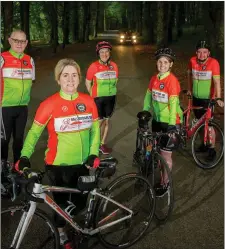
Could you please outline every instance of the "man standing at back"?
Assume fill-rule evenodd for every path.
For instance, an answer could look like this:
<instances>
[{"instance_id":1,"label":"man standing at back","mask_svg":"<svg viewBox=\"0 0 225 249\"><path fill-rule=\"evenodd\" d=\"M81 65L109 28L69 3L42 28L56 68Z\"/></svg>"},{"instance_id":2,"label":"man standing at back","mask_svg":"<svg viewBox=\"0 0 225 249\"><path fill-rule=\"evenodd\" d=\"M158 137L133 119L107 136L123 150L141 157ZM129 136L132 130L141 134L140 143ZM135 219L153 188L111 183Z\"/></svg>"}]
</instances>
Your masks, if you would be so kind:
<instances>
[{"instance_id":1,"label":"man standing at back","mask_svg":"<svg viewBox=\"0 0 225 249\"><path fill-rule=\"evenodd\" d=\"M24 32L20 30L17 30L12 32L8 40L10 45L9 51L3 52L1 55L1 101L2 109L1 142L1 160L8 160L8 149L11 136L13 134L13 149L14 163L17 162L20 157L21 150L23 145L24 132L27 120L28 114L28 110L27 106L30 100L30 94L32 85L32 81L35 80L35 68L33 59L28 55L24 54L24 51L27 45L28 41Z\"/></svg>"}]
</instances>

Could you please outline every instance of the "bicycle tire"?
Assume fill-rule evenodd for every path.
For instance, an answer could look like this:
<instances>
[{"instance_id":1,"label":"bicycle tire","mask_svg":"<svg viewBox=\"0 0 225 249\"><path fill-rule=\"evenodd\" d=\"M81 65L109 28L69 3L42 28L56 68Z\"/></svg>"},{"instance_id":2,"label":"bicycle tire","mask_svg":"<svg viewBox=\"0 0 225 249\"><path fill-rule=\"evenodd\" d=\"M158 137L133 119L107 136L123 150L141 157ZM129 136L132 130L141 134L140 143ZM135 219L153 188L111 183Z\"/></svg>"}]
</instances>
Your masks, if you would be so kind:
<instances>
[{"instance_id":1,"label":"bicycle tire","mask_svg":"<svg viewBox=\"0 0 225 249\"><path fill-rule=\"evenodd\" d=\"M153 218L155 206L155 198L153 188L145 178L141 176L136 173L129 173L119 177L109 184L106 189L108 194L108 196L134 211L134 214L130 220L124 221L110 227L115 231L108 231L108 228L99 232L97 236L100 242L104 247L111 248L125 248L129 247L138 241L144 234L148 228ZM100 199L97 204L94 225L96 228L102 225L101 221L103 220L102 216L107 217L119 208L117 205L116 209L114 204L103 199ZM140 222L141 227L143 224L143 227L139 233L134 235L134 239L130 239L133 231L134 230L139 228L137 222ZM144 212L148 212L142 221L138 215L141 213L142 208ZM141 189L146 192L143 199L142 196ZM123 212L119 209L116 213L117 216ZM128 229L124 235L123 233L123 229ZM131 193L136 194L130 199ZM128 186L124 185L128 182ZM138 221L134 219L138 217ZM143 200L145 203L141 204ZM148 203L149 207L145 204ZM110 216L110 221L112 221Z\"/></svg>"},{"instance_id":2,"label":"bicycle tire","mask_svg":"<svg viewBox=\"0 0 225 249\"><path fill-rule=\"evenodd\" d=\"M154 152L152 155L152 164L154 165L154 169L152 169L152 172L154 172L154 176L152 177L153 181L153 183L149 178L150 184L151 182L154 187L154 191L157 183L160 183L162 172L164 168L168 178L168 183L167 190L163 196L157 196L157 193L156 196L155 213L154 215L156 219L160 224L164 224L169 219L172 214L174 203L174 192L173 187L172 174L165 160L158 152ZM152 173L151 174L149 177L151 177Z\"/></svg>"},{"instance_id":3,"label":"bicycle tire","mask_svg":"<svg viewBox=\"0 0 225 249\"><path fill-rule=\"evenodd\" d=\"M221 149L217 158L215 161L208 161L204 160L204 156L205 157L203 154L203 159L201 160L199 155L198 154L195 149L195 145L197 138L198 134L201 130L201 129L205 130L204 129L205 124L202 124L195 132L193 136L192 143L191 148L192 146L192 154L197 166L203 169L210 169L214 168L219 164L223 157L224 151L224 136L222 130L219 125L216 122L212 121L214 122L210 122L210 126L217 130L217 136L216 134L217 139L219 134L221 137Z\"/></svg>"},{"instance_id":4,"label":"bicycle tire","mask_svg":"<svg viewBox=\"0 0 225 249\"><path fill-rule=\"evenodd\" d=\"M29 248L36 249L60 249L60 243L58 231L54 224L53 224L51 220L45 212L39 209L36 209L33 217L25 235L19 248L27 249L31 249ZM6 208L1 211L1 221L4 226L4 230L2 226L2 234L1 234L4 239L1 243L1 248L8 249L13 249L13 247L10 247L22 214L27 206L23 206L14 206ZM43 222L47 224L48 232L43 226ZM52 237L53 241L48 240ZM11 233L9 232L11 228ZM46 236L48 238L45 238L45 234Z\"/></svg>"}]
</instances>

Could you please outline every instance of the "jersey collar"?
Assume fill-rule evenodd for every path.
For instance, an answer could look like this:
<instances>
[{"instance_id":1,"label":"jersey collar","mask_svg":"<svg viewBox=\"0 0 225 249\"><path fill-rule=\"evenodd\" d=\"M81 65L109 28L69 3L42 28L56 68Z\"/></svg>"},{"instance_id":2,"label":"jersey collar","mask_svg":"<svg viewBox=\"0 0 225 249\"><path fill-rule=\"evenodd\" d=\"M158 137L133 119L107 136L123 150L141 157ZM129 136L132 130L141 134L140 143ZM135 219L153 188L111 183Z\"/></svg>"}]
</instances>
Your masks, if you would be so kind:
<instances>
[{"instance_id":1,"label":"jersey collar","mask_svg":"<svg viewBox=\"0 0 225 249\"><path fill-rule=\"evenodd\" d=\"M71 95L64 93L61 89L60 91L60 95L63 99L68 100L73 100L77 98L78 96L78 92L77 92L72 95Z\"/></svg>"},{"instance_id":2,"label":"jersey collar","mask_svg":"<svg viewBox=\"0 0 225 249\"><path fill-rule=\"evenodd\" d=\"M169 76L170 72L169 70L168 72L167 72L162 75L158 74L157 77L159 80L162 80L168 76Z\"/></svg>"},{"instance_id":3,"label":"jersey collar","mask_svg":"<svg viewBox=\"0 0 225 249\"><path fill-rule=\"evenodd\" d=\"M110 65L110 60L106 63L108 64L103 63L100 59L98 60L99 64L106 66Z\"/></svg>"},{"instance_id":4,"label":"jersey collar","mask_svg":"<svg viewBox=\"0 0 225 249\"><path fill-rule=\"evenodd\" d=\"M24 53L17 53L10 48L9 52L12 53L10 54L19 59L21 59L24 55Z\"/></svg>"}]
</instances>

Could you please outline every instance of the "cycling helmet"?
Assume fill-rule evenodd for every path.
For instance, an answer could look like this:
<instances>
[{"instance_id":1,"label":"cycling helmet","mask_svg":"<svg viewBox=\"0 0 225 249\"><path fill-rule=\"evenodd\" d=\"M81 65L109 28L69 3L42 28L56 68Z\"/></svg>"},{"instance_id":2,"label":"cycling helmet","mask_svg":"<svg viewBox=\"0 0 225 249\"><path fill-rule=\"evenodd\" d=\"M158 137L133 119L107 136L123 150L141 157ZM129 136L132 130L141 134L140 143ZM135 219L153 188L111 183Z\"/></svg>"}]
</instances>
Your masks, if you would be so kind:
<instances>
[{"instance_id":1,"label":"cycling helmet","mask_svg":"<svg viewBox=\"0 0 225 249\"><path fill-rule=\"evenodd\" d=\"M168 57L174 61L176 56L174 52L173 53L172 49L168 48L160 48L162 49L158 49L155 53L155 57L157 61L161 56L165 56Z\"/></svg>"},{"instance_id":2,"label":"cycling helmet","mask_svg":"<svg viewBox=\"0 0 225 249\"><path fill-rule=\"evenodd\" d=\"M141 111L143 112L139 112L137 115L138 120L138 124L139 128L148 129L149 127L148 128L148 123L150 119L152 116L150 112L146 111Z\"/></svg>"},{"instance_id":3,"label":"cycling helmet","mask_svg":"<svg viewBox=\"0 0 225 249\"><path fill-rule=\"evenodd\" d=\"M208 42L205 40L199 40L196 46L196 50L200 49L201 48L205 48L209 50L210 50L210 46Z\"/></svg>"},{"instance_id":4,"label":"cycling helmet","mask_svg":"<svg viewBox=\"0 0 225 249\"><path fill-rule=\"evenodd\" d=\"M98 42L96 46L96 53L99 54L99 50L104 48L108 48L111 52L112 48L112 47L110 43L106 41L100 41L102 42Z\"/></svg>"}]
</instances>

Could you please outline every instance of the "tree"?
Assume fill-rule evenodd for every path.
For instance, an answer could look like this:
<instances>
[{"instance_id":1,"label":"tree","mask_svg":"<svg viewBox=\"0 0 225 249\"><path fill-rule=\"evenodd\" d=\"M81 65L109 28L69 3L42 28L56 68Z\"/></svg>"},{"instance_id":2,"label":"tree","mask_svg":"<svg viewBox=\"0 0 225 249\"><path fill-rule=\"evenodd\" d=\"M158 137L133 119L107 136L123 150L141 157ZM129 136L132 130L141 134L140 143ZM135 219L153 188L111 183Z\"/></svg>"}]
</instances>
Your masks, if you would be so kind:
<instances>
[{"instance_id":1,"label":"tree","mask_svg":"<svg viewBox=\"0 0 225 249\"><path fill-rule=\"evenodd\" d=\"M12 31L13 23L13 2L7 1L8 2L4 2L6 1L2 2L3 11L3 15L4 31L4 35L3 46L4 50L8 49L9 48L8 39Z\"/></svg>"},{"instance_id":2,"label":"tree","mask_svg":"<svg viewBox=\"0 0 225 249\"><path fill-rule=\"evenodd\" d=\"M26 1L21 1L20 4L20 8L21 24L21 29L26 33L27 41L28 39L28 44L27 48L29 52L30 46L30 27L29 23L30 17L29 19L30 10L29 12L30 3Z\"/></svg>"},{"instance_id":3,"label":"tree","mask_svg":"<svg viewBox=\"0 0 225 249\"><path fill-rule=\"evenodd\" d=\"M67 44L69 44L69 22L70 6L70 2L64 2L63 17L62 21L63 35L63 41L62 48L64 49Z\"/></svg>"}]
</instances>

